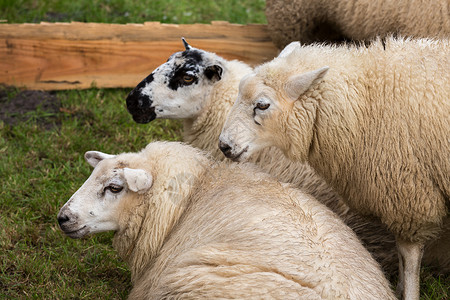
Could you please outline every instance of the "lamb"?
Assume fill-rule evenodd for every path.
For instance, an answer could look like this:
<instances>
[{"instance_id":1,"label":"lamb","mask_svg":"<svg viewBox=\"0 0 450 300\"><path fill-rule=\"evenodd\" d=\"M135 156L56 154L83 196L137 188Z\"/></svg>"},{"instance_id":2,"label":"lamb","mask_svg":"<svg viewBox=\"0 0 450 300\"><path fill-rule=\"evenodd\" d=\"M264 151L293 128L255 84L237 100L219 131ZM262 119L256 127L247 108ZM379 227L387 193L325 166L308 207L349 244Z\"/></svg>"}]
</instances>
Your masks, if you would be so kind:
<instances>
[{"instance_id":1,"label":"lamb","mask_svg":"<svg viewBox=\"0 0 450 300\"><path fill-rule=\"evenodd\" d=\"M448 0L423 1L419 0L400 0L394 1L372 0L349 0L343 1L339 0L323 1L299 0L266 0L266 16L270 35L275 45L281 49L292 41L299 41L303 43L322 42L340 42L345 40L368 41L378 36L385 37L391 34L397 34L403 36L428 37L450 37L450 13Z\"/></svg>"},{"instance_id":2,"label":"lamb","mask_svg":"<svg viewBox=\"0 0 450 300\"><path fill-rule=\"evenodd\" d=\"M213 298L340 299L395 299L388 283L378 265L360 243L356 236L335 214L310 196L277 181L249 164L228 164L212 160L198 149L176 142L152 142L141 152L112 155L94 151L86 152L85 157L94 168L90 177L59 211L58 218L61 228L69 237L80 238L88 234L111 230L115 231L113 246L129 265L132 273L133 286L129 299L194 298Z\"/></svg>"},{"instance_id":3,"label":"lamb","mask_svg":"<svg viewBox=\"0 0 450 300\"><path fill-rule=\"evenodd\" d=\"M435 240L443 230L450 230L449 206L450 172L449 149L450 123L449 81L450 57L448 40L412 39L396 39L391 37L385 41L377 40L369 47L312 45L303 47L297 42L288 45L277 58L256 68L254 72L241 80L238 98L227 119L220 137L221 150L230 158L243 161L253 153L266 146L278 146L292 161L306 161L359 213L378 217L396 237L400 259L398 292L408 299L419 299L419 272L424 243ZM448 248L440 250L448 255Z\"/></svg>"},{"instance_id":4,"label":"lamb","mask_svg":"<svg viewBox=\"0 0 450 300\"><path fill-rule=\"evenodd\" d=\"M217 159L225 159L217 145L217 141L226 118L238 94L238 87L240 79L253 71L249 66L239 61L228 61L213 53L192 47L183 39L185 51L172 54L167 62L161 65L131 91L126 100L127 107L134 120L139 123L147 123L156 118L168 118L184 120L183 140L193 146L207 151ZM313 196L334 211L349 227L353 229L368 250L381 265L386 274L393 277L398 269L398 260L394 237L381 222L363 217L349 209L342 199L316 173L309 165L298 162L293 162L286 158L278 148L270 148L256 153L250 160L258 165L262 169L281 181L290 183ZM431 243L426 246L431 249L425 253L424 264L428 266L435 266L440 271L450 270L450 254L444 255L432 252L435 245Z\"/></svg>"}]
</instances>

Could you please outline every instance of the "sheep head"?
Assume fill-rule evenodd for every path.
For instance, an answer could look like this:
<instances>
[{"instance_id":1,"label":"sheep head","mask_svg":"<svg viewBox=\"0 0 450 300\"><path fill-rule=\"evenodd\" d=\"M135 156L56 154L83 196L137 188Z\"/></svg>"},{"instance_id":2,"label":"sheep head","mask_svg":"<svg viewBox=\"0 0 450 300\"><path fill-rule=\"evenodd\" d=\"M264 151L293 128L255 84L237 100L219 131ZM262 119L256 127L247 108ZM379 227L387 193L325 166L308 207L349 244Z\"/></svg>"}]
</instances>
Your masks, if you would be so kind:
<instances>
[{"instance_id":1,"label":"sheep head","mask_svg":"<svg viewBox=\"0 0 450 300\"><path fill-rule=\"evenodd\" d=\"M202 110L206 104L214 84L221 80L224 67L224 60L215 54L191 47L183 38L183 43L185 47L185 51L175 53L169 57L168 61L157 68L131 91L126 99L127 109L137 123L147 123L157 118L184 119L188 119L196 117Z\"/></svg>"},{"instance_id":2,"label":"sheep head","mask_svg":"<svg viewBox=\"0 0 450 300\"><path fill-rule=\"evenodd\" d=\"M124 153L117 155L111 155L95 151L90 151L85 154L86 161L95 168L93 172L82 186L61 209L58 215L58 221L63 232L73 238L80 238L88 234L112 230L116 232L113 241L113 246L121 257L127 262L131 270L133 281L144 270L147 263L158 254L166 238L188 205L191 193L199 177L206 170L210 168L212 163L204 153L197 149L177 142L152 142L142 152L134 153Z\"/></svg>"},{"instance_id":3,"label":"sheep head","mask_svg":"<svg viewBox=\"0 0 450 300\"><path fill-rule=\"evenodd\" d=\"M88 234L93 233L112 230L129 237L137 238L136 234L148 230L159 231L148 233L156 236L161 240L153 241L155 245L162 242L165 231L169 230L178 217L183 211L190 192L200 173L209 168L211 163L209 159L199 150L181 143L173 142L153 142L140 152L111 155L96 151L87 151L84 157L94 169L90 176L61 209L58 215L58 221L63 232L73 238L80 238ZM143 218L148 225L146 229L141 229ZM141 225L130 226L130 222Z\"/></svg>"},{"instance_id":4,"label":"sheep head","mask_svg":"<svg viewBox=\"0 0 450 300\"><path fill-rule=\"evenodd\" d=\"M142 194L146 192L151 188L153 181L152 175L146 170L133 168L121 167L119 162L115 160L116 155L111 155L95 151L90 151L85 154L86 161L95 168L91 175L82 186L69 200L61 209L58 215L58 221L63 232L72 238L80 238L88 234L96 233L106 231L114 231L119 230L119 222L121 207L133 197L133 193Z\"/></svg>"},{"instance_id":5,"label":"sheep head","mask_svg":"<svg viewBox=\"0 0 450 300\"><path fill-rule=\"evenodd\" d=\"M300 160L306 160L308 147L311 143L313 130L316 105L317 101L310 95L304 95L319 84L327 72L328 67L323 67L312 71L291 73L293 68L289 68L295 55L295 50L301 46L297 43L292 43L283 50L278 57L271 62L256 68L254 73L248 75L241 80L238 97L228 116L219 139L219 148L227 157L237 161L245 161L255 152L269 146L275 146L282 150L289 156L289 151L293 144L298 144L305 149Z\"/></svg>"}]
</instances>

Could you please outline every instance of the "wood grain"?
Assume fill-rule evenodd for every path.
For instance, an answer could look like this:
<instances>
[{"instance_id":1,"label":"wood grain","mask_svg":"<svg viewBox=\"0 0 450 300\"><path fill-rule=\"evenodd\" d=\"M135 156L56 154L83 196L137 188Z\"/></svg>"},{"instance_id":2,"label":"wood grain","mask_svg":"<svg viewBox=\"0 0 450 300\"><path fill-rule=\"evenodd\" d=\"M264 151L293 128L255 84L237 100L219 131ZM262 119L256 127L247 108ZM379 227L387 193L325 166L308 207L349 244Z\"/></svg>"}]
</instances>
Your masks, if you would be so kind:
<instances>
[{"instance_id":1,"label":"wood grain","mask_svg":"<svg viewBox=\"0 0 450 300\"><path fill-rule=\"evenodd\" d=\"M133 87L158 66L166 61L171 54L184 49L180 38L184 36L192 46L214 52L227 59L237 59L255 65L271 59L278 53L268 36L266 25L241 25L224 22L213 22L209 24L176 25L151 22L142 24L107 24L74 22L72 23L0 24L0 83L33 89L53 90L70 89L82 89L92 87Z\"/></svg>"}]
</instances>

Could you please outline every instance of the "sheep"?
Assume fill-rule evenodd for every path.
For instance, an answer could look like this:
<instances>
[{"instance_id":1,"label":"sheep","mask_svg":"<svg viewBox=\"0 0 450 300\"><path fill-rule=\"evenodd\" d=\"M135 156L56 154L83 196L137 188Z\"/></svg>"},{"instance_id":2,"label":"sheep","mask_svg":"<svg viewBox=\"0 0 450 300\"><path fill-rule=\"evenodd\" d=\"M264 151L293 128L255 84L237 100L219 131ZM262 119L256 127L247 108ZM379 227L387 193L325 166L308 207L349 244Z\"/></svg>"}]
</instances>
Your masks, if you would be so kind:
<instances>
[{"instance_id":1,"label":"sheep","mask_svg":"<svg viewBox=\"0 0 450 300\"><path fill-rule=\"evenodd\" d=\"M156 118L183 119L183 140L193 146L207 151L217 159L224 159L223 155L217 146L217 141L226 118L238 94L238 86L241 78L252 72L251 68L243 62L226 60L216 54L192 47L183 39L185 51L175 53L164 63L138 84L129 94L126 100L127 107L134 120L139 123L147 123ZM262 169L283 182L287 182L312 195L318 200L333 210L349 227L353 229L368 250L381 265L386 274L393 278L398 269L398 262L395 238L380 221L363 217L349 209L344 202L309 165L299 162L293 162L286 158L280 150L275 147L258 152L250 159ZM450 254L445 255L433 252L434 244L430 243L424 256L424 264L428 266L435 266L438 271L445 272L450 270ZM177 89L170 88L175 79L179 80ZM214 76L208 74L208 70L216 70ZM188 72L187 83L182 81Z\"/></svg>"},{"instance_id":2,"label":"sheep","mask_svg":"<svg viewBox=\"0 0 450 300\"><path fill-rule=\"evenodd\" d=\"M275 45L280 49L293 41L299 41L303 43L322 42L341 42L346 40L365 41L373 39L377 36L385 37L391 34L397 34L403 36L428 37L450 37L450 16L448 0L423 1L419 0L400 0L394 1L372 0L321 1L301 0L288 1L284 0L267 0L266 5L266 11L269 33Z\"/></svg>"},{"instance_id":3,"label":"sheep","mask_svg":"<svg viewBox=\"0 0 450 300\"><path fill-rule=\"evenodd\" d=\"M419 299L419 272L424 242L437 239L443 228L450 230L449 206L450 172L449 149L450 123L449 81L450 57L449 40L411 39L396 39L391 37L383 41L379 39L368 47L315 45L302 46L297 42L291 43L273 60L260 66L241 80L238 98L227 118L220 138L221 148L227 157L243 162L253 153L266 146L277 146L293 161L307 161L343 198L353 208L361 213L379 218L395 236L400 259L398 293L409 299ZM449 249L439 249L445 253Z\"/></svg>"},{"instance_id":4,"label":"sheep","mask_svg":"<svg viewBox=\"0 0 450 300\"><path fill-rule=\"evenodd\" d=\"M251 164L230 164L215 161L196 148L177 142L153 142L140 152L115 155L94 151L87 151L84 158L95 168L89 178L61 209L57 217L61 228L70 238L77 238L103 231L115 231L113 246L129 265L132 273L133 288L129 295L130 299L194 298L216 298L337 299L395 299L388 283L379 266L362 245L354 233L331 211L312 197L286 184L281 184L265 173L260 172Z\"/></svg>"}]
</instances>

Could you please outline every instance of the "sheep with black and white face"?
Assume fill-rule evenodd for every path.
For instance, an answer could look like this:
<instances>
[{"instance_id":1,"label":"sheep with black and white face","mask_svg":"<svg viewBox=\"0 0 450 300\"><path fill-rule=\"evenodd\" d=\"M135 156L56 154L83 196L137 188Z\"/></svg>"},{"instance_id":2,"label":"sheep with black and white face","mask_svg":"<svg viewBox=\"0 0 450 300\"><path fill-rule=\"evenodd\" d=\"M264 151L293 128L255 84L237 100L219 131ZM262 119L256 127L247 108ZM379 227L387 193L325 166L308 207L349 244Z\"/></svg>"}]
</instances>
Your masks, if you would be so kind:
<instances>
[{"instance_id":1,"label":"sheep with black and white face","mask_svg":"<svg viewBox=\"0 0 450 300\"><path fill-rule=\"evenodd\" d=\"M128 110L137 123L147 123L157 118L187 118L198 115L201 111L205 102L204 99L209 97L208 91L215 82L221 79L223 68L223 61L219 60L213 56L209 56L203 51L191 48L183 39L186 47L186 51L176 53L171 56L166 63L160 66L133 89L128 96L126 102ZM188 95L190 101L189 106L185 105L185 99Z\"/></svg>"}]
</instances>

